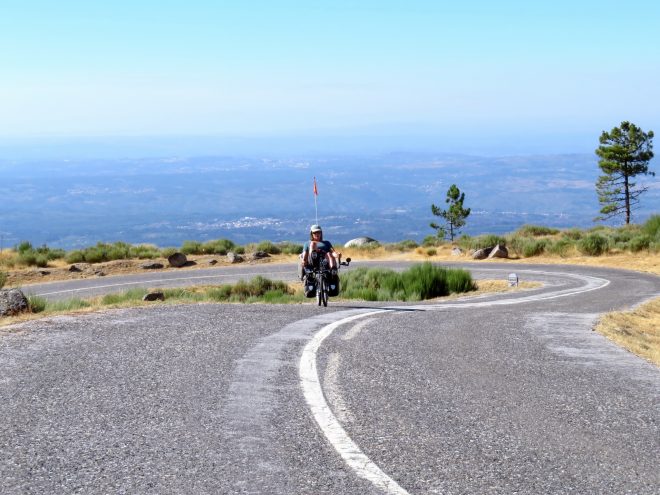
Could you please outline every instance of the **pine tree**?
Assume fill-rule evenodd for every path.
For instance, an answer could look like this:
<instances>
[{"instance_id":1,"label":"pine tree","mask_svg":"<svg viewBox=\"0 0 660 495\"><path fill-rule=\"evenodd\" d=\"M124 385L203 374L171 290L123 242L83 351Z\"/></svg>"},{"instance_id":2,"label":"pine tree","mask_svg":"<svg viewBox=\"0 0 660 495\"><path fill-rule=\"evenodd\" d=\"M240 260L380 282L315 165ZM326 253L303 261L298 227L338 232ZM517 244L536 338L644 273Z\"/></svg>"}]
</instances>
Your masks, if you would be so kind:
<instances>
[{"instance_id":1,"label":"pine tree","mask_svg":"<svg viewBox=\"0 0 660 495\"><path fill-rule=\"evenodd\" d=\"M625 224L630 223L632 209L639 203L639 196L646 191L647 187L639 187L631 179L638 175L656 175L648 169L649 162L653 157L652 146L653 130L646 133L633 124L623 121L620 127L615 127L609 132L603 131L600 137L600 146L594 151L600 159L599 166L605 175L599 176L596 186L599 201L602 206L600 211L601 215L595 220L605 220L625 213Z\"/></svg>"},{"instance_id":2,"label":"pine tree","mask_svg":"<svg viewBox=\"0 0 660 495\"><path fill-rule=\"evenodd\" d=\"M447 192L446 202L449 206L448 210L443 210L434 204L431 205L433 215L440 216L445 220L444 225L439 225L435 223L430 224L431 228L436 229L438 237L443 238L448 237L450 241L453 241L455 236L459 233L458 229L466 224L466 219L470 213L470 208L463 208L463 203L465 198L465 194L460 192L459 188L453 183Z\"/></svg>"}]
</instances>

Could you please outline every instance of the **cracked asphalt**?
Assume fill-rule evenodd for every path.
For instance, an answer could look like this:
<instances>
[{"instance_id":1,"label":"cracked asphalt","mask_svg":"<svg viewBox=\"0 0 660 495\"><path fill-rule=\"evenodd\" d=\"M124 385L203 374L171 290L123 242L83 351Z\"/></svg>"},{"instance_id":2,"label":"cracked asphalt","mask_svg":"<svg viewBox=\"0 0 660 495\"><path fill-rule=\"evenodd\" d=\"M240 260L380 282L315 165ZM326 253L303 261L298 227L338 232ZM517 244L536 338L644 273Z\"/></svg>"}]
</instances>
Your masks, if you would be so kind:
<instances>
[{"instance_id":1,"label":"cracked asphalt","mask_svg":"<svg viewBox=\"0 0 660 495\"><path fill-rule=\"evenodd\" d=\"M321 346L318 357L319 374L328 402L350 437L374 463L409 493L549 493L650 494L660 492L657 460L660 456L659 411L660 372L658 368L622 350L591 330L596 317L607 310L627 308L660 293L660 277L591 267L518 267L521 277L545 281L544 288L512 294L402 306L330 302L330 307L208 304L113 310L78 316L62 316L16 325L0 337L0 480L2 493L172 493L360 494L384 493L349 468L324 436L304 399L297 369L303 347L324 325L383 306L393 310L339 327ZM513 267L491 265L477 276L505 276ZM575 294L548 298L568 289Z\"/></svg>"}]
</instances>

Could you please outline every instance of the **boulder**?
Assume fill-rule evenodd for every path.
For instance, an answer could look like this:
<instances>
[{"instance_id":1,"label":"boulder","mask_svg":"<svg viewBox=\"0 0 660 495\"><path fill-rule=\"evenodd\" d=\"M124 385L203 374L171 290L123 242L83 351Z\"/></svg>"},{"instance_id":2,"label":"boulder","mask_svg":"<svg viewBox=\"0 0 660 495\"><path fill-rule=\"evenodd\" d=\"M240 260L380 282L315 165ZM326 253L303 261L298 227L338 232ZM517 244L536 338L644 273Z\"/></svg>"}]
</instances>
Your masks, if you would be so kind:
<instances>
[{"instance_id":1,"label":"boulder","mask_svg":"<svg viewBox=\"0 0 660 495\"><path fill-rule=\"evenodd\" d=\"M77 264L72 264L69 268L69 272L73 272L78 273L85 271L87 271L91 268L89 263L75 263Z\"/></svg>"},{"instance_id":2,"label":"boulder","mask_svg":"<svg viewBox=\"0 0 660 495\"><path fill-rule=\"evenodd\" d=\"M217 260L213 259L212 259L207 262L207 263L212 266L216 265L218 262Z\"/></svg>"},{"instance_id":3,"label":"boulder","mask_svg":"<svg viewBox=\"0 0 660 495\"><path fill-rule=\"evenodd\" d=\"M506 247L498 244L491 251L488 256L489 259L496 258L508 258L508 251Z\"/></svg>"},{"instance_id":4,"label":"boulder","mask_svg":"<svg viewBox=\"0 0 660 495\"><path fill-rule=\"evenodd\" d=\"M149 263L142 264L141 267L143 269L161 269L165 267L162 263L154 262L147 262Z\"/></svg>"},{"instance_id":5,"label":"boulder","mask_svg":"<svg viewBox=\"0 0 660 495\"><path fill-rule=\"evenodd\" d=\"M372 238L368 237L359 237L354 239L350 240L344 244L344 247L357 247L362 246L367 244L378 243L378 241Z\"/></svg>"},{"instance_id":6,"label":"boulder","mask_svg":"<svg viewBox=\"0 0 660 495\"><path fill-rule=\"evenodd\" d=\"M476 260L481 260L486 259L492 250L494 248L490 247L486 247L488 248L483 248L475 251L472 255L472 258Z\"/></svg>"},{"instance_id":7,"label":"boulder","mask_svg":"<svg viewBox=\"0 0 660 495\"><path fill-rule=\"evenodd\" d=\"M454 247L451 252L451 255L454 256L460 256L464 253L463 252L460 248L456 247Z\"/></svg>"},{"instance_id":8,"label":"boulder","mask_svg":"<svg viewBox=\"0 0 660 495\"><path fill-rule=\"evenodd\" d=\"M184 253L176 252L168 257L168 262L170 266L178 268L182 267L186 265L188 260L187 259Z\"/></svg>"},{"instance_id":9,"label":"boulder","mask_svg":"<svg viewBox=\"0 0 660 495\"><path fill-rule=\"evenodd\" d=\"M163 301L165 300L165 296L163 292L159 291L155 291L148 293L144 296L143 297L143 301L156 301L158 300Z\"/></svg>"},{"instance_id":10,"label":"boulder","mask_svg":"<svg viewBox=\"0 0 660 495\"><path fill-rule=\"evenodd\" d=\"M244 258L240 255L237 254L233 252L229 252L228 254L227 252L227 261L232 264L244 262Z\"/></svg>"},{"instance_id":11,"label":"boulder","mask_svg":"<svg viewBox=\"0 0 660 495\"><path fill-rule=\"evenodd\" d=\"M0 317L11 316L16 315L20 313L29 311L29 302L21 290L17 289L4 289L0 291Z\"/></svg>"},{"instance_id":12,"label":"boulder","mask_svg":"<svg viewBox=\"0 0 660 495\"><path fill-rule=\"evenodd\" d=\"M252 259L254 260L266 258L270 257L271 256L267 253L262 251L258 251L252 254Z\"/></svg>"}]
</instances>

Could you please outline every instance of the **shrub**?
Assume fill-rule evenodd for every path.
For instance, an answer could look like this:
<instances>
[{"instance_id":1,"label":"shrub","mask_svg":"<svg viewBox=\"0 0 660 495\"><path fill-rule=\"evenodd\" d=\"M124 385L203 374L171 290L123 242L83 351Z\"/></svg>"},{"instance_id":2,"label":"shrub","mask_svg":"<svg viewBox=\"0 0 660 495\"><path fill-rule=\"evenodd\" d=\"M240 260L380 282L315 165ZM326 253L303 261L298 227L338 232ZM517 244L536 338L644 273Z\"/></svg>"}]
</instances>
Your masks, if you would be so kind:
<instances>
[{"instance_id":1,"label":"shrub","mask_svg":"<svg viewBox=\"0 0 660 495\"><path fill-rule=\"evenodd\" d=\"M201 243L197 241L187 240L183 242L180 252L187 255L196 254L203 254L203 248Z\"/></svg>"},{"instance_id":2,"label":"shrub","mask_svg":"<svg viewBox=\"0 0 660 495\"><path fill-rule=\"evenodd\" d=\"M546 240L542 240L528 239L522 246L522 255L525 257L531 257L538 256L544 253L548 243Z\"/></svg>"},{"instance_id":3,"label":"shrub","mask_svg":"<svg viewBox=\"0 0 660 495\"><path fill-rule=\"evenodd\" d=\"M474 284L468 271L457 269L451 269L435 266L429 263L414 265L409 269L399 273L392 270L379 268L366 268L362 267L341 275L344 297L349 298L373 301L378 300L395 300L414 301L443 296L453 292L463 292L474 289Z\"/></svg>"},{"instance_id":4,"label":"shrub","mask_svg":"<svg viewBox=\"0 0 660 495\"><path fill-rule=\"evenodd\" d=\"M506 246L508 241L504 238L493 234L486 234L475 237L463 236L458 240L459 246L466 250L471 249L480 249L497 245Z\"/></svg>"},{"instance_id":5,"label":"shrub","mask_svg":"<svg viewBox=\"0 0 660 495\"><path fill-rule=\"evenodd\" d=\"M570 251L574 244L571 240L563 238L556 241L552 243L548 246L546 246L546 250L552 254L564 257L568 255Z\"/></svg>"},{"instance_id":6,"label":"shrub","mask_svg":"<svg viewBox=\"0 0 660 495\"><path fill-rule=\"evenodd\" d=\"M423 239L422 244L423 247L435 247L439 246L443 244L443 239L435 235L428 235Z\"/></svg>"},{"instance_id":7,"label":"shrub","mask_svg":"<svg viewBox=\"0 0 660 495\"><path fill-rule=\"evenodd\" d=\"M0 289L2 289L6 283L8 278L8 274L5 272L0 271Z\"/></svg>"},{"instance_id":8,"label":"shrub","mask_svg":"<svg viewBox=\"0 0 660 495\"><path fill-rule=\"evenodd\" d=\"M428 248L426 251L426 255L429 256L435 256L437 253L437 249L433 248Z\"/></svg>"},{"instance_id":9,"label":"shrub","mask_svg":"<svg viewBox=\"0 0 660 495\"><path fill-rule=\"evenodd\" d=\"M655 241L660 241L660 215L652 215L645 223L641 228L642 232L646 234L651 238L657 240Z\"/></svg>"},{"instance_id":10,"label":"shrub","mask_svg":"<svg viewBox=\"0 0 660 495\"><path fill-rule=\"evenodd\" d=\"M29 251L33 251L33 247L31 243L28 241L22 241L15 247L15 251L21 254Z\"/></svg>"},{"instance_id":11,"label":"shrub","mask_svg":"<svg viewBox=\"0 0 660 495\"><path fill-rule=\"evenodd\" d=\"M642 235L632 238L628 244L630 251L634 252L638 252L644 250L648 250L652 243L652 238L648 235Z\"/></svg>"},{"instance_id":12,"label":"shrub","mask_svg":"<svg viewBox=\"0 0 660 495\"><path fill-rule=\"evenodd\" d=\"M235 244L231 241L227 239L220 239L216 240L209 241L203 244L201 249L203 254L211 254L226 255L230 251L234 250Z\"/></svg>"},{"instance_id":13,"label":"shrub","mask_svg":"<svg viewBox=\"0 0 660 495\"><path fill-rule=\"evenodd\" d=\"M66 261L71 264L74 263L79 263L84 261L85 259L83 251L79 250L73 250L68 253L66 257Z\"/></svg>"},{"instance_id":14,"label":"shrub","mask_svg":"<svg viewBox=\"0 0 660 495\"><path fill-rule=\"evenodd\" d=\"M278 291L282 294L292 294L292 292L286 283L279 281L273 281L262 276L258 276L247 282L240 280L231 288L230 300L244 302L259 297L263 297L268 293L274 291Z\"/></svg>"},{"instance_id":15,"label":"shrub","mask_svg":"<svg viewBox=\"0 0 660 495\"><path fill-rule=\"evenodd\" d=\"M144 245L130 246L127 255L128 258L148 259L152 259L162 256L161 251L157 247L150 245Z\"/></svg>"},{"instance_id":16,"label":"shrub","mask_svg":"<svg viewBox=\"0 0 660 495\"><path fill-rule=\"evenodd\" d=\"M550 235L554 235L560 232L556 229L542 226L530 225L524 225L518 229L517 234L518 234L524 237L533 237Z\"/></svg>"},{"instance_id":17,"label":"shrub","mask_svg":"<svg viewBox=\"0 0 660 495\"><path fill-rule=\"evenodd\" d=\"M102 300L102 304L107 305L113 305L131 301L139 301L149 292L145 289L139 288L134 288L120 293L110 294L103 296Z\"/></svg>"},{"instance_id":18,"label":"shrub","mask_svg":"<svg viewBox=\"0 0 660 495\"><path fill-rule=\"evenodd\" d=\"M261 241L260 243L254 244L249 245L251 251L255 252L260 251L265 252L272 255L279 254L281 253L281 249L275 244L270 241ZM301 250L302 252L302 247Z\"/></svg>"},{"instance_id":19,"label":"shrub","mask_svg":"<svg viewBox=\"0 0 660 495\"><path fill-rule=\"evenodd\" d=\"M289 242L282 242L278 244L282 254L293 255L297 255L301 253L303 249L303 245Z\"/></svg>"},{"instance_id":20,"label":"shrub","mask_svg":"<svg viewBox=\"0 0 660 495\"><path fill-rule=\"evenodd\" d=\"M562 236L565 238L572 240L579 240L583 237L584 233L580 229L574 228L573 228L562 232Z\"/></svg>"},{"instance_id":21,"label":"shrub","mask_svg":"<svg viewBox=\"0 0 660 495\"><path fill-rule=\"evenodd\" d=\"M591 256L598 256L608 251L608 239L597 233L591 233L577 242L577 246L579 251L583 254Z\"/></svg>"},{"instance_id":22,"label":"shrub","mask_svg":"<svg viewBox=\"0 0 660 495\"><path fill-rule=\"evenodd\" d=\"M32 313L38 313L42 312L46 309L47 303L46 299L42 297L33 295L28 295L27 297L29 308Z\"/></svg>"},{"instance_id":23,"label":"shrub","mask_svg":"<svg viewBox=\"0 0 660 495\"><path fill-rule=\"evenodd\" d=\"M86 308L91 306L91 302L78 298L74 298L68 300L46 303L45 308L51 311L69 311Z\"/></svg>"}]
</instances>

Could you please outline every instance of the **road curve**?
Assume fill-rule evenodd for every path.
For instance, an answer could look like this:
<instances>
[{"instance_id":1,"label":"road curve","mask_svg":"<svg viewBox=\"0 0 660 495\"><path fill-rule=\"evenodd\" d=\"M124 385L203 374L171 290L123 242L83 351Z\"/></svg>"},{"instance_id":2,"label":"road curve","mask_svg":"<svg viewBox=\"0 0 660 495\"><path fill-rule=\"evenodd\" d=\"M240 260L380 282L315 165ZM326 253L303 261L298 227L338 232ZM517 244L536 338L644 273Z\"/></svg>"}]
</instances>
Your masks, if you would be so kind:
<instances>
[{"instance_id":1,"label":"road curve","mask_svg":"<svg viewBox=\"0 0 660 495\"><path fill-rule=\"evenodd\" d=\"M660 482L657 472L660 374L657 368L625 352L590 330L598 313L630 306L660 294L660 277L616 270L505 264L471 268L477 277L504 278L513 270L523 279L544 281L543 289L414 305L332 304L326 310L310 305L284 306L210 304L116 310L75 317L59 317L16 325L0 338L0 412L5 419L0 426L0 472L4 493L96 492L165 493L657 493ZM323 426L335 420L346 438L333 438ZM347 461L347 455L373 471L381 474L372 478ZM315 376L322 393L315 400L306 390ZM331 416L318 416L324 405ZM303 371L313 361L314 374Z\"/></svg>"}]
</instances>

